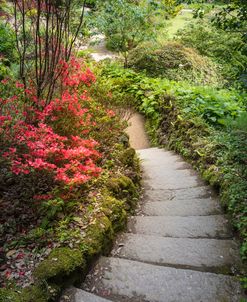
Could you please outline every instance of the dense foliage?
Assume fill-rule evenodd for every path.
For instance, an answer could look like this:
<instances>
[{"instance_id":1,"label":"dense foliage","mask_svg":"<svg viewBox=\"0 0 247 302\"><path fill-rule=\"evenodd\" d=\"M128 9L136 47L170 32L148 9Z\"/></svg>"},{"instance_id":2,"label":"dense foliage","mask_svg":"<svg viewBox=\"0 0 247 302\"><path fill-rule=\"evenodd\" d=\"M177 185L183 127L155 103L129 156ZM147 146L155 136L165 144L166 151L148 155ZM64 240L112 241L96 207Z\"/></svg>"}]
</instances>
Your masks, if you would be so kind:
<instances>
[{"instance_id":1,"label":"dense foliage","mask_svg":"<svg viewBox=\"0 0 247 302\"><path fill-rule=\"evenodd\" d=\"M221 66L221 73L227 81L228 85L234 85L247 87L246 80L247 54L246 44L243 42L241 34L239 33L232 34L221 29L217 29L206 22L201 21L190 25L184 29L179 31L176 38L187 47L192 47L198 50L200 54L209 57Z\"/></svg>"},{"instance_id":2,"label":"dense foliage","mask_svg":"<svg viewBox=\"0 0 247 302\"><path fill-rule=\"evenodd\" d=\"M107 43L107 47L113 50L120 52L124 56L125 64L127 66L128 56L128 51L134 48L141 42L150 38L153 34L152 28L150 25L150 17L148 8L144 6L140 6L133 2L125 0L116 0L114 1L107 1L101 5L97 13L96 18L96 24L99 30L105 34Z\"/></svg>"},{"instance_id":3,"label":"dense foliage","mask_svg":"<svg viewBox=\"0 0 247 302\"><path fill-rule=\"evenodd\" d=\"M128 138L122 133L126 123L121 121L107 101L108 95L104 96L105 100L91 97L90 91L95 84L96 77L83 61L74 56L73 49L76 37L83 35L78 32L83 21L84 7L80 8L77 1L62 3L50 1L13 1L13 6L7 3L11 13L13 9L16 16L4 14L4 22L11 18L10 25L0 26L1 40L1 63L12 68L13 63L20 69L14 73L9 69L0 77L0 233L0 285L6 289L0 291L0 300L5 301L9 298L13 301L45 301L58 295L64 283L58 282L57 288L50 291L49 278L59 273L68 274L79 268L83 270L86 262L104 249L109 248L114 232L121 229L126 221L126 211L132 209L138 197L137 187L132 180L137 184L139 180L137 163L134 150L128 148ZM49 265L40 273L41 269L34 275L34 269L51 253L59 258L55 265ZM74 4L79 13L72 10ZM17 43L17 52L13 43ZM97 220L97 226L91 223ZM69 258L74 255L73 262ZM74 20L75 15L80 18Z\"/></svg>"},{"instance_id":4,"label":"dense foliage","mask_svg":"<svg viewBox=\"0 0 247 302\"><path fill-rule=\"evenodd\" d=\"M177 42L166 42L161 45L157 45L150 43L142 44L130 53L128 66L140 71L145 70L148 75L155 77L161 77L178 81L186 81L196 84L210 84L216 86L222 84L222 79L218 74L218 70L217 65L212 62L209 58L201 56L197 51L192 48L186 47L184 45Z\"/></svg>"},{"instance_id":5,"label":"dense foliage","mask_svg":"<svg viewBox=\"0 0 247 302\"><path fill-rule=\"evenodd\" d=\"M206 180L220 192L222 204L231 216L233 224L241 238L241 254L243 259L247 260L247 154L247 124L246 69L247 61L246 38L246 4L243 0L225 1L185 1L184 7L193 8L193 13L182 11L181 1L169 0L120 0L46 1L16 0L12 2L0 0L0 69L0 268L1 286L6 288L0 291L0 302L10 296L11 301L43 301L56 298L71 273L78 270L86 272L88 263L102 251L109 251L114 232L123 228L126 223L126 211L132 211L138 198L139 168L134 149L129 148L128 139L123 132L126 125L121 119L135 107L147 117L147 129L154 144L163 145L180 153L198 169ZM131 67L135 70L123 68L117 63L91 63L90 70L85 61L74 57L73 47L97 32L105 35L107 47L123 55L125 67ZM85 5L93 9L87 11L86 28L84 17ZM171 23L174 27L169 35ZM192 16L201 18L199 22ZM8 287L15 290L9 292Z\"/></svg>"},{"instance_id":6,"label":"dense foliage","mask_svg":"<svg viewBox=\"0 0 247 302\"><path fill-rule=\"evenodd\" d=\"M11 64L12 64L17 62L17 53L15 47L15 38L13 29L7 24L4 24L6 23L0 21L0 80L7 76L11 73Z\"/></svg>"}]
</instances>

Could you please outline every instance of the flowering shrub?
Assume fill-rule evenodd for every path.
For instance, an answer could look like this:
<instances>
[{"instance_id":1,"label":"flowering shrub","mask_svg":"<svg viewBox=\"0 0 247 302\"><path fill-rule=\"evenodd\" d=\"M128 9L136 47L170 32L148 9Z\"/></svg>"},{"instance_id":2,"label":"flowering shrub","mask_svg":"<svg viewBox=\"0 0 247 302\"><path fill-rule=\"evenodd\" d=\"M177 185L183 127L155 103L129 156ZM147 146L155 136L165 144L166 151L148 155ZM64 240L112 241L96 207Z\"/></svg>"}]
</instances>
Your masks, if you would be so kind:
<instances>
[{"instance_id":1,"label":"flowering shrub","mask_svg":"<svg viewBox=\"0 0 247 302\"><path fill-rule=\"evenodd\" d=\"M0 99L0 125L1 157L7 160L14 174L28 174L40 170L44 170L52 174L55 181L71 185L84 183L93 177L98 176L101 170L95 163L101 157L100 153L96 150L98 143L93 139L85 136L95 125L91 118L91 115L86 107L89 99L85 90L85 85L90 86L95 79L93 73L88 69L83 69L81 63L73 58L69 63L61 62L60 66L61 70L61 97L53 100L48 104L43 100L38 100L32 92L32 87L24 90L23 84L16 83L15 88L19 95L9 96ZM2 93L8 90L8 80L2 81ZM82 89L82 95L78 94Z\"/></svg>"}]
</instances>

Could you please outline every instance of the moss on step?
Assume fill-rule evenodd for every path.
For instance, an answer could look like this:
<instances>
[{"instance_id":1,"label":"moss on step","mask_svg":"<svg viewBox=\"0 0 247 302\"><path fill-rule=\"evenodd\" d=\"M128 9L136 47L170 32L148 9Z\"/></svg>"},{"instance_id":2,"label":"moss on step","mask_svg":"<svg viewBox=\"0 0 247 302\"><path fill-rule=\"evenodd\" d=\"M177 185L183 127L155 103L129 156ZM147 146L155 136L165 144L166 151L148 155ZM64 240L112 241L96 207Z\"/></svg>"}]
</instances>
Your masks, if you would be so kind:
<instances>
[{"instance_id":1,"label":"moss on step","mask_svg":"<svg viewBox=\"0 0 247 302\"><path fill-rule=\"evenodd\" d=\"M135 186L133 182L129 177L122 175L118 175L117 177L113 177L109 179L106 186L116 199L125 200L126 204L126 210L129 210L134 208L138 199L139 196L137 187Z\"/></svg>"},{"instance_id":2,"label":"moss on step","mask_svg":"<svg viewBox=\"0 0 247 302\"><path fill-rule=\"evenodd\" d=\"M18 302L20 301L19 296L19 294L13 290L1 288L0 291L0 302Z\"/></svg>"},{"instance_id":3,"label":"moss on step","mask_svg":"<svg viewBox=\"0 0 247 302\"><path fill-rule=\"evenodd\" d=\"M47 259L41 262L34 272L34 277L40 280L48 280L57 276L64 275L68 275L77 268L85 268L85 260L84 260L81 252L77 249L71 249L67 247L63 247L61 248L55 248L48 257Z\"/></svg>"},{"instance_id":4,"label":"moss on step","mask_svg":"<svg viewBox=\"0 0 247 302\"><path fill-rule=\"evenodd\" d=\"M120 153L119 158L121 162L122 162L124 166L125 165L129 167L131 167L135 166L135 150L133 148L129 148Z\"/></svg>"},{"instance_id":5,"label":"moss on step","mask_svg":"<svg viewBox=\"0 0 247 302\"><path fill-rule=\"evenodd\" d=\"M115 233L116 232L122 230L125 226L127 222L127 214L125 210L125 203L123 200L119 200L111 196L108 190L105 190L102 196L103 200L102 205L102 211L109 219L112 223L112 227Z\"/></svg>"},{"instance_id":6,"label":"moss on step","mask_svg":"<svg viewBox=\"0 0 247 302\"><path fill-rule=\"evenodd\" d=\"M101 253L105 254L109 252L111 248L113 239L114 233L112 226L112 224L108 217L102 213L98 216L97 216L88 228L85 238L85 244L87 247L86 255L89 260L98 255Z\"/></svg>"},{"instance_id":7,"label":"moss on step","mask_svg":"<svg viewBox=\"0 0 247 302\"><path fill-rule=\"evenodd\" d=\"M0 289L0 302L44 302L48 301L49 297L49 293L48 292L45 288L41 286L34 285L20 291L16 291L11 289Z\"/></svg>"}]
</instances>

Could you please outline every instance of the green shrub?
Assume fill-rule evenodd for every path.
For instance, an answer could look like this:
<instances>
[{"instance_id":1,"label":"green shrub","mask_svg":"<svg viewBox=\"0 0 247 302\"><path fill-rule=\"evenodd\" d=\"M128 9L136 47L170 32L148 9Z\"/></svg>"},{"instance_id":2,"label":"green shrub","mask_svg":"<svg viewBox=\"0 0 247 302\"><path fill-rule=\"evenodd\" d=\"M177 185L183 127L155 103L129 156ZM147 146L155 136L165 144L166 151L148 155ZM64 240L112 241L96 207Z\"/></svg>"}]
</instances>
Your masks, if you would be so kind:
<instances>
[{"instance_id":1,"label":"green shrub","mask_svg":"<svg viewBox=\"0 0 247 302\"><path fill-rule=\"evenodd\" d=\"M113 90L122 93L128 94L134 100L141 111L155 122L158 123L161 107L174 98L176 99L183 113L195 117L202 117L209 125L213 125L219 127L227 125L228 119L238 117L244 109L244 103L245 95L240 95L236 90L217 89L207 86L192 86L188 83L171 81L165 79L149 78L135 72L129 69L124 69L120 68L116 65L108 65L105 68L103 73L111 84Z\"/></svg>"},{"instance_id":2,"label":"green shrub","mask_svg":"<svg viewBox=\"0 0 247 302\"><path fill-rule=\"evenodd\" d=\"M145 5L137 5L135 1L121 0L109 0L101 6L97 14L96 19L96 26L100 31L104 33L106 37L107 47L111 49L119 52L123 55L125 67L127 65L128 57L128 52L132 49L136 47L140 42L150 39L154 34L153 28L151 22L150 13L148 9Z\"/></svg>"},{"instance_id":3,"label":"green shrub","mask_svg":"<svg viewBox=\"0 0 247 302\"><path fill-rule=\"evenodd\" d=\"M15 62L17 59L17 53L15 47L15 35L13 29L7 24L0 22L0 55L4 57L11 62Z\"/></svg>"},{"instance_id":4,"label":"green shrub","mask_svg":"<svg viewBox=\"0 0 247 302\"><path fill-rule=\"evenodd\" d=\"M4 24L4 23L0 21L0 80L8 76L12 73L11 70L11 64L16 62L18 57L17 52L15 48L15 37L13 29L7 24Z\"/></svg>"},{"instance_id":5,"label":"green shrub","mask_svg":"<svg viewBox=\"0 0 247 302\"><path fill-rule=\"evenodd\" d=\"M163 77L171 80L182 81L188 81L197 84L204 84L219 85L221 79L218 75L217 66L209 59L200 55L197 51L192 48L188 48L177 42L167 42L160 46L149 43L143 44L130 52L129 59L129 67L132 67L137 70L145 70L148 75L156 77Z\"/></svg>"},{"instance_id":6,"label":"green shrub","mask_svg":"<svg viewBox=\"0 0 247 302\"><path fill-rule=\"evenodd\" d=\"M201 55L209 57L221 65L221 72L225 79L231 82L235 81L237 79L241 80L241 75L246 74L247 62L247 48L243 41L240 33L235 33L227 32L221 29L217 29L206 22L201 21L197 23L192 23L182 30L178 32L175 39L182 43L188 47L193 47L198 50ZM244 86L244 79L241 81Z\"/></svg>"}]
</instances>

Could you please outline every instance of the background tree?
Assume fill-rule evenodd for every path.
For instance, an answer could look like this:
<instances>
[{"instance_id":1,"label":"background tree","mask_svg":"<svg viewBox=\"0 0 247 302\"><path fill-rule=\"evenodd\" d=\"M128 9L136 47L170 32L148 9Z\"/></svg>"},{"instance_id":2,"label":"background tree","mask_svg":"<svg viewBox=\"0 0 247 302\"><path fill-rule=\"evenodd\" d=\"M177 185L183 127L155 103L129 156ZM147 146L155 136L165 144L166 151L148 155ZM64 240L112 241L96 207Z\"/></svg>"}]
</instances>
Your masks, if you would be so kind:
<instances>
[{"instance_id":1,"label":"background tree","mask_svg":"<svg viewBox=\"0 0 247 302\"><path fill-rule=\"evenodd\" d=\"M242 34L246 40L247 30L247 1L245 0L233 0L227 6L220 10L220 12L216 14L215 18L213 20L214 24L218 26L223 29L228 30L234 31L243 33Z\"/></svg>"},{"instance_id":2,"label":"background tree","mask_svg":"<svg viewBox=\"0 0 247 302\"><path fill-rule=\"evenodd\" d=\"M247 0L232 0L227 6L220 10L212 20L213 24L222 29L228 32L231 32L239 35L240 34L242 38L242 42L241 45L236 45L235 49L237 49L243 54L241 55L247 56ZM246 91L247 85L247 76L246 63L244 69L240 77L241 82Z\"/></svg>"},{"instance_id":3,"label":"background tree","mask_svg":"<svg viewBox=\"0 0 247 302\"><path fill-rule=\"evenodd\" d=\"M127 66L128 60L128 52L132 49L136 47L139 43L149 39L153 37L154 33L150 20L149 10L148 10L147 6L142 6L137 4L132 1L122 0L116 0L112 1L110 0L101 5L97 13L96 18L96 25L99 30L105 34L107 42L107 46L111 49L118 51L123 55L124 59L124 65Z\"/></svg>"},{"instance_id":4,"label":"background tree","mask_svg":"<svg viewBox=\"0 0 247 302\"><path fill-rule=\"evenodd\" d=\"M61 71L60 64L62 60L66 62L69 60L73 47L83 23L85 0L81 3L81 12L76 23L74 21L72 29L72 18L74 18L73 12L79 4L72 0L61 0L57 1L51 0L39 0L35 1L29 0L13 0L14 14L14 24L17 48L20 62L20 77L26 89L30 85L35 88L37 99L45 98L48 103L51 99L54 92L56 83Z\"/></svg>"}]
</instances>

